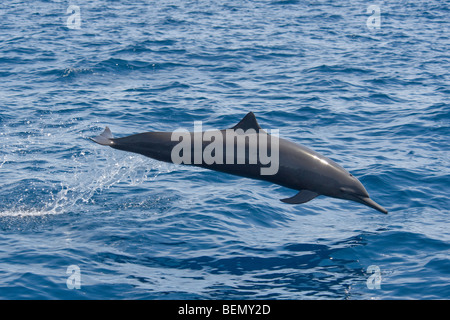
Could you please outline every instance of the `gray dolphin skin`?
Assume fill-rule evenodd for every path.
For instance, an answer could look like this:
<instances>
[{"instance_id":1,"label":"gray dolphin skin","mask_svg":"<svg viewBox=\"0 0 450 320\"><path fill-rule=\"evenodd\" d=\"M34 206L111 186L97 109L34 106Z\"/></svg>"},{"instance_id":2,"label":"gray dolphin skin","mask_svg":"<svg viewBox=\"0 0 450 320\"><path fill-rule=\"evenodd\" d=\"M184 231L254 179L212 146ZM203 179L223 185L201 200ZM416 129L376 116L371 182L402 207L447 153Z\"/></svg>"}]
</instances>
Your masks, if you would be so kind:
<instances>
[{"instance_id":1,"label":"gray dolphin skin","mask_svg":"<svg viewBox=\"0 0 450 320\"><path fill-rule=\"evenodd\" d=\"M161 161L180 164L180 161L174 161L174 154L173 150L178 149L176 154L186 159L182 163L249 178L263 180L299 191L295 196L285 199L281 199L284 203L295 204L305 203L321 195L358 202L386 214L387 210L372 200L361 182L338 164L306 147L269 134L260 127L254 114L250 112L235 126L226 130L216 130L214 138L198 140L208 131L200 132L187 132L174 136L174 132L149 132L132 135L121 138L114 138L108 126L99 136L91 138L94 142L120 150L136 153ZM180 136L183 140L192 142L189 149L180 150ZM264 157L255 155L255 150L263 150L262 146L267 148L267 153ZM226 134L230 130L239 133L234 136ZM256 147L251 150L251 141L257 141ZM268 163L267 158L269 154L273 156L272 163ZM198 156L198 152L211 155L208 157ZM215 151L211 153L211 145L216 142ZM239 156L239 150L245 150L245 156ZM211 156L215 157L215 161L211 161ZM263 174L264 169L270 173ZM224 143L219 144L220 140Z\"/></svg>"}]
</instances>

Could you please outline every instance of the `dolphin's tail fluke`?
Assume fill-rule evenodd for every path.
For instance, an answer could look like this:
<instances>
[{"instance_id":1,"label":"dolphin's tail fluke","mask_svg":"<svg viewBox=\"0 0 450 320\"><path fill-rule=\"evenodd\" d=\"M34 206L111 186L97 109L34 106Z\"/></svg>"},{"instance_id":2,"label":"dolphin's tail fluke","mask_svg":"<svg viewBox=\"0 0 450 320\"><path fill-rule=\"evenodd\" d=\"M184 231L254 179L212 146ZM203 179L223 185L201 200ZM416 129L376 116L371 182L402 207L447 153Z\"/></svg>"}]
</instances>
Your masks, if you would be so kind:
<instances>
[{"instance_id":1,"label":"dolphin's tail fluke","mask_svg":"<svg viewBox=\"0 0 450 320\"><path fill-rule=\"evenodd\" d=\"M99 135L90 139L95 142L101 145L105 145L110 146L114 145L113 136L111 131L107 126L104 131Z\"/></svg>"}]
</instances>

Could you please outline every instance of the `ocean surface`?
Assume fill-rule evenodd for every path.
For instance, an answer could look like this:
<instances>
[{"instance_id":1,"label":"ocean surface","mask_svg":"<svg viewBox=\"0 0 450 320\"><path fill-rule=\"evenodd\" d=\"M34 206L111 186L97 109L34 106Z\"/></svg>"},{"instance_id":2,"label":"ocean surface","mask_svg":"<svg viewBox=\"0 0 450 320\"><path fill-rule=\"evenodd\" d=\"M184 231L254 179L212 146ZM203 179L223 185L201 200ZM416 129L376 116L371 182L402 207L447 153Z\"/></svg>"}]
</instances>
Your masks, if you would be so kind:
<instances>
[{"instance_id":1,"label":"ocean surface","mask_svg":"<svg viewBox=\"0 0 450 320\"><path fill-rule=\"evenodd\" d=\"M0 299L446 299L450 298L450 103L450 6L449 1L294 1L218 1L5 0L0 5ZM171 131L178 128L193 129L194 121L202 121L204 128L229 129L250 111L254 112L262 128L278 130L281 137L307 146L339 163L362 182L373 199L389 210L387 216L357 203L322 196L302 205L286 205L279 200L295 195L296 191L261 181L248 179L194 167L169 164L95 144L88 139L109 126L116 137L148 131Z\"/></svg>"}]
</instances>

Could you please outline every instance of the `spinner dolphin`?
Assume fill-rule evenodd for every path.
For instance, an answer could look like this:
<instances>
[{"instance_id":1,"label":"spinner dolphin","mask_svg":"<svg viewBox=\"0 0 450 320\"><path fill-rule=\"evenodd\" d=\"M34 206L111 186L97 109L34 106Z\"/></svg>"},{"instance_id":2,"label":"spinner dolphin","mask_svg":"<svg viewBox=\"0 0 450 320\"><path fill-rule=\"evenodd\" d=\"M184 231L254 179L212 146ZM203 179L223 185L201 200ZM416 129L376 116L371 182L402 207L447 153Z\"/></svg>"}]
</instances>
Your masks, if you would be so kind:
<instances>
[{"instance_id":1,"label":"spinner dolphin","mask_svg":"<svg viewBox=\"0 0 450 320\"><path fill-rule=\"evenodd\" d=\"M293 197L280 200L286 203L293 204L299 204L307 202L321 195L358 202L384 213L388 211L371 199L368 193L360 181L342 167L330 159L306 147L268 133L260 127L254 114L250 112L236 125L230 129L199 132L178 131L170 132L148 132L115 139L108 127L98 136L90 139L99 144L121 150L140 154L161 161L179 164L187 164L249 178L268 181L298 191Z\"/></svg>"}]
</instances>

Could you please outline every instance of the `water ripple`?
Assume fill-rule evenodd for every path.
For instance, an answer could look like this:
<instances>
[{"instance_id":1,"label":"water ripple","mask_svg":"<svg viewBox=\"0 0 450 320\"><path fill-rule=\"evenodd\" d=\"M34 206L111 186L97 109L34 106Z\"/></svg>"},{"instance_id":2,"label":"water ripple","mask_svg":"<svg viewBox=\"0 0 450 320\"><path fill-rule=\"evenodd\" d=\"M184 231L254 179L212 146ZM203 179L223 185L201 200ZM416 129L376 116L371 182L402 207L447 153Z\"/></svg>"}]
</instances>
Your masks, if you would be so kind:
<instances>
[{"instance_id":1,"label":"water ripple","mask_svg":"<svg viewBox=\"0 0 450 320\"><path fill-rule=\"evenodd\" d=\"M367 28L367 3L360 0L339 3L328 1L237 1L230 3L213 0L203 2L95 1L80 4L81 29L68 28L67 1L40 1L0 4L0 62L0 261L1 299L444 299L449 296L449 147L448 6L442 1L380 3L381 27L372 31ZM117 137L145 131L167 131L181 127L191 129L195 120L211 128L232 128L248 111L254 111L262 128L279 129L282 137L314 149L335 160L359 178L373 199L390 209L387 216L355 203L321 196L303 205L290 206L278 201L296 192L268 183L201 169L164 164L147 158L95 145L89 139L108 125ZM82 275L81 290L69 290L65 283L69 265L79 265ZM378 266L381 273L381 289L368 289L369 266Z\"/></svg>"}]
</instances>

